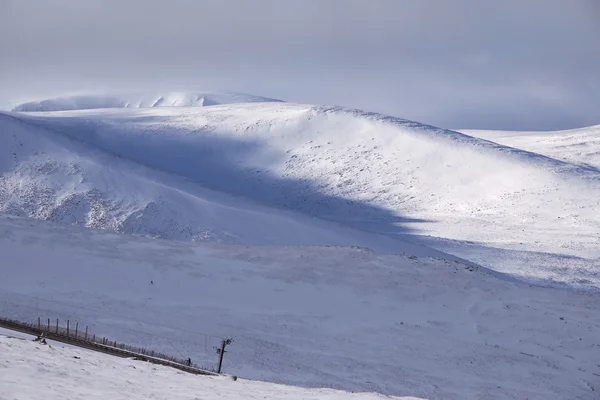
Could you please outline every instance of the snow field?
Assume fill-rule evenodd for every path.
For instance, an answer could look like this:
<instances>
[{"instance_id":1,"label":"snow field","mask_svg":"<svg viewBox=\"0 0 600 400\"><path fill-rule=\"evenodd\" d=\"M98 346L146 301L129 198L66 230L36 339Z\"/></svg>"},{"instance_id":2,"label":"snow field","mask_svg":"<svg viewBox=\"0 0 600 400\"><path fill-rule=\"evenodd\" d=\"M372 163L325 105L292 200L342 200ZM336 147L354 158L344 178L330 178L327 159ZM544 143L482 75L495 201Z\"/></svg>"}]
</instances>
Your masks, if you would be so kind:
<instances>
[{"instance_id":1,"label":"snow field","mask_svg":"<svg viewBox=\"0 0 600 400\"><path fill-rule=\"evenodd\" d=\"M26 400L40 398L51 400L68 398L73 400L116 399L171 399L176 398L181 400L262 399L267 398L287 400L335 400L339 399L372 400L381 399L390 397L369 393L350 393L326 389L307 389L240 379L235 381L227 377L200 377L172 369L147 363L114 357L81 349L64 347L59 344L42 345L26 340L0 336L0 351L4 356L0 361L0 386L2 390L0 397L7 400ZM416 399L409 397L401 397L407 400Z\"/></svg>"},{"instance_id":2,"label":"snow field","mask_svg":"<svg viewBox=\"0 0 600 400\"><path fill-rule=\"evenodd\" d=\"M0 250L4 261L0 286L0 314L24 320L34 320L38 317L76 321L89 326L91 332L123 342L191 358L201 364L217 362L213 347L221 336L235 339L225 356L224 371L244 378L307 387L327 387L349 391L430 398L547 399L593 399L600 367L597 357L600 297L596 294L532 287L485 270L447 260L399 255L382 255L360 248L250 246L177 242L95 232L84 228L64 227L28 219L5 216L0 220Z\"/></svg>"}]
</instances>

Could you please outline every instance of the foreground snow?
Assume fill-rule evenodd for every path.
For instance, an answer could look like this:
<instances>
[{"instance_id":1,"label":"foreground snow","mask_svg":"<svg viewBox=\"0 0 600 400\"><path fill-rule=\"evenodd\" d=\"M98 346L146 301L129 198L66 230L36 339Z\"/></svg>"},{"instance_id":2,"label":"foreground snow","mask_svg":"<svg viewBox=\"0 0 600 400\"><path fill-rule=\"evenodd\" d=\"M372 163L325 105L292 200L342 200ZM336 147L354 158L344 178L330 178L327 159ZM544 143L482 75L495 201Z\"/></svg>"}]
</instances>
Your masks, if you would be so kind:
<instances>
[{"instance_id":1,"label":"foreground snow","mask_svg":"<svg viewBox=\"0 0 600 400\"><path fill-rule=\"evenodd\" d=\"M599 358L600 295L528 286L484 270L442 259L420 258L404 255L380 255L364 249L332 247L263 247L183 243L103 233L3 215L0 219L0 253L2 257L0 288L0 315L35 321L38 316L89 325L92 333L190 358L199 364L214 367L219 337L234 337L225 358L224 371L246 378L310 387L328 387L352 391L449 399L593 399L598 390Z\"/></svg>"},{"instance_id":2,"label":"foreground snow","mask_svg":"<svg viewBox=\"0 0 600 400\"><path fill-rule=\"evenodd\" d=\"M169 368L141 362L113 357L81 349L64 347L59 344L41 345L22 339L0 336L0 398L7 400L26 400L40 398L48 400L83 400L106 399L117 400L152 399L205 400L229 399L236 400L243 399L320 400L376 400L390 397L375 394L363 393L357 394L325 389L308 389L239 379L235 381L225 377L205 377L191 375ZM407 400L415 398L402 397Z\"/></svg>"}]
</instances>

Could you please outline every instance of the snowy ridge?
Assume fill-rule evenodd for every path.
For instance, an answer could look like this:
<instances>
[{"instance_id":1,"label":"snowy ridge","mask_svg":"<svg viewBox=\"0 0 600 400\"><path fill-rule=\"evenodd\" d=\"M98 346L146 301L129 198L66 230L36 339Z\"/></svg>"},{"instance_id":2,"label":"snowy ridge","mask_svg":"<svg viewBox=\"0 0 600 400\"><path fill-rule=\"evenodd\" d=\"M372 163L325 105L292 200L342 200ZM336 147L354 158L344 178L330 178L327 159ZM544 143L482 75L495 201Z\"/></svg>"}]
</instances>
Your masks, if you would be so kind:
<instances>
[{"instance_id":1,"label":"snowy ridge","mask_svg":"<svg viewBox=\"0 0 600 400\"><path fill-rule=\"evenodd\" d=\"M139 109L86 110L51 113L11 114L29 126L46 129L134 163L167 172L212 188L247 197L270 207L283 207L391 237L400 237L469 259L479 264L537 282L591 288L600 286L600 247L597 233L600 229L600 174L595 168L476 138L467 135L414 122L355 110L286 103L245 103L207 107ZM156 218L146 212L145 226Z\"/></svg>"},{"instance_id":2,"label":"snowy ridge","mask_svg":"<svg viewBox=\"0 0 600 400\"><path fill-rule=\"evenodd\" d=\"M15 106L11 111L20 112L38 112L111 108L141 108L170 107L209 106L221 104L256 102L279 102L280 100L257 96L237 93L199 92L194 93L178 92L166 92L153 94L125 94L116 96L110 95L82 95L61 97L45 100L28 102Z\"/></svg>"},{"instance_id":3,"label":"snowy ridge","mask_svg":"<svg viewBox=\"0 0 600 400\"><path fill-rule=\"evenodd\" d=\"M570 130L546 132L522 132L500 131L468 130L464 130L465 133L473 136L487 139L495 142L517 147L542 154L599 171L600 171L600 125Z\"/></svg>"}]
</instances>

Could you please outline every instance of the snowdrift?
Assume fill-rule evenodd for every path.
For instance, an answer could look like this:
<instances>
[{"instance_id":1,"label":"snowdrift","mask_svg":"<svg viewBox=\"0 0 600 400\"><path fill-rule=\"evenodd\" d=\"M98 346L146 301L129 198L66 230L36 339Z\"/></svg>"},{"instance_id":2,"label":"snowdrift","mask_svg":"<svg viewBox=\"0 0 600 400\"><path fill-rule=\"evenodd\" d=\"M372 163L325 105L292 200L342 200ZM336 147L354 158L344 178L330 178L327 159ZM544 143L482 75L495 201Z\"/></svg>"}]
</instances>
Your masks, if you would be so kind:
<instances>
[{"instance_id":1,"label":"snowdrift","mask_svg":"<svg viewBox=\"0 0 600 400\"><path fill-rule=\"evenodd\" d=\"M34 112L113 108L145 108L164 107L209 106L221 104L256 102L279 102L279 100L263 97L237 93L199 92L195 93L175 92L166 92L153 94L125 94L116 96L108 95L83 95L62 97L40 101L27 102L14 107L12 111L19 112Z\"/></svg>"}]
</instances>

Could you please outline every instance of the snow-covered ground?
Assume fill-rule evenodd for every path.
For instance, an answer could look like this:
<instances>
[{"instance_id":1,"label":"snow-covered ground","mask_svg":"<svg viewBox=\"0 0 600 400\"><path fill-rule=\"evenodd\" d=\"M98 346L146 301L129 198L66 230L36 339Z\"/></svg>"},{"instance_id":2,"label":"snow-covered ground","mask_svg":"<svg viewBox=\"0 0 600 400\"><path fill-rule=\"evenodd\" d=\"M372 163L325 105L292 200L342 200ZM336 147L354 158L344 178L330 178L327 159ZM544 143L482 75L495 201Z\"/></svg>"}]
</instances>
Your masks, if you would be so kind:
<instances>
[{"instance_id":1,"label":"snow-covered ground","mask_svg":"<svg viewBox=\"0 0 600 400\"><path fill-rule=\"evenodd\" d=\"M379 254L364 249L336 247L251 246L167 241L97 232L83 228L59 226L46 222L3 215L0 219L0 249L3 277L0 281L0 314L27 320L65 319L88 326L92 333L190 358L199 364L214 367L217 359L214 348L222 336L235 339L225 356L224 371L241 377L306 387L327 387L346 390L439 399L593 399L598 390L599 360L600 294L529 286L485 270L443 259Z\"/></svg>"},{"instance_id":2,"label":"snow-covered ground","mask_svg":"<svg viewBox=\"0 0 600 400\"><path fill-rule=\"evenodd\" d=\"M24 320L67 319L85 324L93 333L131 344L171 353L209 367L216 362L215 348L223 337L235 338L225 357L225 371L245 378L301 386L442 399L592 399L599 390L598 333L600 326L600 176L595 158L598 130L592 127L572 141L566 133L552 136L567 147L523 139L518 134L462 133L356 110L278 102L248 95L171 94L141 96L78 96L31 103L0 115L0 315ZM244 382L244 396L285 398L274 385ZM292 396L345 396L349 394L277 387ZM21 370L8 386L17 394L27 383ZM235 398L239 386L220 388ZM215 385L240 384L221 380L207 380ZM38 349L28 359L50 354ZM132 376L130 385L146 382Z\"/></svg>"},{"instance_id":3,"label":"snow-covered ground","mask_svg":"<svg viewBox=\"0 0 600 400\"><path fill-rule=\"evenodd\" d=\"M460 130L466 134L496 142L505 145L519 148L551 157L571 163L578 164L585 168L600 170L600 125L563 131L537 132L500 131L480 130Z\"/></svg>"},{"instance_id":4,"label":"snow-covered ground","mask_svg":"<svg viewBox=\"0 0 600 400\"><path fill-rule=\"evenodd\" d=\"M202 377L191 375L165 367L109 356L80 349L64 347L60 345L40 345L30 341L0 336L0 352L3 356L0 360L0 398L7 400L27 400L41 398L49 400L85 400L106 399L123 400L146 399L210 400L231 399L332 400L340 399L365 400L385 399L390 397L369 393L352 393L323 389L307 389L240 379L236 381L226 377ZM415 398L402 397L407 400Z\"/></svg>"},{"instance_id":5,"label":"snow-covered ground","mask_svg":"<svg viewBox=\"0 0 600 400\"><path fill-rule=\"evenodd\" d=\"M260 204L250 199L210 189L186 177L147 167L48 130L31 125L11 116L0 114L0 210L14 215L22 215L66 225L79 225L124 233L179 240L237 243L251 245L331 245L366 246L376 251L441 256L441 252L394 238L350 228L295 212ZM166 157L180 157L175 150L165 149ZM225 175L216 168L206 172L219 176Z\"/></svg>"},{"instance_id":6,"label":"snow-covered ground","mask_svg":"<svg viewBox=\"0 0 600 400\"><path fill-rule=\"evenodd\" d=\"M299 234L289 239L290 225L274 221L260 222L268 212L249 218L225 210L218 204L227 197L227 206L243 204L239 199L206 189L210 188L242 196L271 209L281 207L385 236L427 246L536 283L594 289L600 286L600 172L584 165L498 144L470 136L409 121L352 110L273 102L203 107L183 107L80 110L49 113L14 113L1 116L2 122L21 132L13 137L5 134L3 179L10 195L0 196L0 210L66 223L76 223L103 229L168 238L255 244L345 244L369 246L379 251L399 252L406 246L377 236L377 240L322 240L323 235Z\"/></svg>"}]
</instances>

